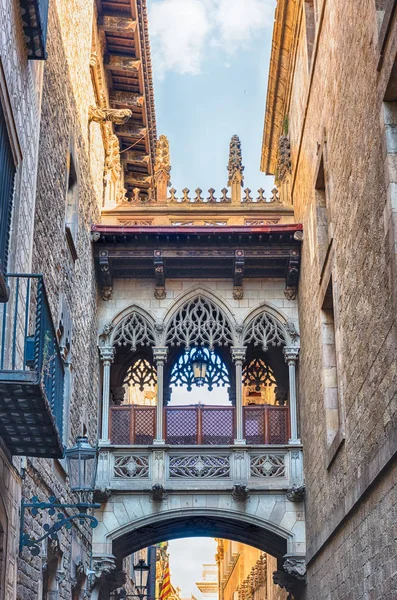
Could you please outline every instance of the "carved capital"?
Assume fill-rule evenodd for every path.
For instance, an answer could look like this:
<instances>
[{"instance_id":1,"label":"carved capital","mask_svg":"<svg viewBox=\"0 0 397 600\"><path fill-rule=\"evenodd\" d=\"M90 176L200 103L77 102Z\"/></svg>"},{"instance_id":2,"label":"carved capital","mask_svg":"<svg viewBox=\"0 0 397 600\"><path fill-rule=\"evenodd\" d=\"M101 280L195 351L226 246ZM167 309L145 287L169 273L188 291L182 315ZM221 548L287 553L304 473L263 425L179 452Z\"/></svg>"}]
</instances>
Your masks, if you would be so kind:
<instances>
[{"instance_id":1,"label":"carved capital","mask_svg":"<svg viewBox=\"0 0 397 600\"><path fill-rule=\"evenodd\" d=\"M295 365L298 359L299 355L299 348L295 347L285 347L283 353L284 353L285 361L286 361L288 365Z\"/></svg>"},{"instance_id":2,"label":"carved capital","mask_svg":"<svg viewBox=\"0 0 397 600\"><path fill-rule=\"evenodd\" d=\"M235 363L241 363L245 360L246 352L246 348L244 347L233 347L231 348L232 358Z\"/></svg>"},{"instance_id":3,"label":"carved capital","mask_svg":"<svg viewBox=\"0 0 397 600\"><path fill-rule=\"evenodd\" d=\"M162 485L158 483L152 486L150 494L153 502L161 502L166 499L167 499L168 495L166 490L163 485Z\"/></svg>"},{"instance_id":4,"label":"carved capital","mask_svg":"<svg viewBox=\"0 0 397 600\"><path fill-rule=\"evenodd\" d=\"M249 499L250 495L250 492L247 485L243 484L234 484L232 490L232 497L234 501L239 502L245 502Z\"/></svg>"},{"instance_id":5,"label":"carved capital","mask_svg":"<svg viewBox=\"0 0 397 600\"><path fill-rule=\"evenodd\" d=\"M104 578L108 576L116 569L116 564L114 555L102 555L100 556L93 557L93 567L94 575L97 580Z\"/></svg>"},{"instance_id":6,"label":"carved capital","mask_svg":"<svg viewBox=\"0 0 397 600\"><path fill-rule=\"evenodd\" d=\"M243 286L234 286L233 289L233 297L235 300L239 300L243 299L244 295L244 290Z\"/></svg>"},{"instance_id":7,"label":"carved capital","mask_svg":"<svg viewBox=\"0 0 397 600\"><path fill-rule=\"evenodd\" d=\"M119 125L125 124L132 116L132 111L129 109L109 109L89 106L89 122L95 121L93 122L101 123L112 122Z\"/></svg>"},{"instance_id":8,"label":"carved capital","mask_svg":"<svg viewBox=\"0 0 397 600\"><path fill-rule=\"evenodd\" d=\"M104 301L108 301L112 298L113 292L113 287L111 286L103 286L101 292L102 298Z\"/></svg>"},{"instance_id":9,"label":"carved capital","mask_svg":"<svg viewBox=\"0 0 397 600\"><path fill-rule=\"evenodd\" d=\"M166 347L153 347L153 357L157 365L160 364L164 365L166 361L168 352L168 348Z\"/></svg>"},{"instance_id":10,"label":"carved capital","mask_svg":"<svg viewBox=\"0 0 397 600\"><path fill-rule=\"evenodd\" d=\"M297 289L294 285L293 287L287 287L284 291L284 295L287 300L292 301L296 299L297 295Z\"/></svg>"},{"instance_id":11,"label":"carved capital","mask_svg":"<svg viewBox=\"0 0 397 600\"><path fill-rule=\"evenodd\" d=\"M113 346L101 346L100 348L99 346L100 357L105 367L105 365L109 365L113 362L115 354L115 350Z\"/></svg>"},{"instance_id":12,"label":"carved capital","mask_svg":"<svg viewBox=\"0 0 397 600\"><path fill-rule=\"evenodd\" d=\"M306 568L305 557L299 556L286 556L283 565L283 569L291 576L301 581L305 581L306 573Z\"/></svg>"},{"instance_id":13,"label":"carved capital","mask_svg":"<svg viewBox=\"0 0 397 600\"><path fill-rule=\"evenodd\" d=\"M102 488L102 489L94 491L94 496L93 498L94 502L97 502L101 504L106 502L111 498L112 494L112 490L109 488Z\"/></svg>"},{"instance_id":14,"label":"carved capital","mask_svg":"<svg viewBox=\"0 0 397 600\"><path fill-rule=\"evenodd\" d=\"M291 487L291 488L287 490L286 495L287 499L292 502L301 502L304 500L305 496L305 485L299 486L295 484Z\"/></svg>"}]
</instances>

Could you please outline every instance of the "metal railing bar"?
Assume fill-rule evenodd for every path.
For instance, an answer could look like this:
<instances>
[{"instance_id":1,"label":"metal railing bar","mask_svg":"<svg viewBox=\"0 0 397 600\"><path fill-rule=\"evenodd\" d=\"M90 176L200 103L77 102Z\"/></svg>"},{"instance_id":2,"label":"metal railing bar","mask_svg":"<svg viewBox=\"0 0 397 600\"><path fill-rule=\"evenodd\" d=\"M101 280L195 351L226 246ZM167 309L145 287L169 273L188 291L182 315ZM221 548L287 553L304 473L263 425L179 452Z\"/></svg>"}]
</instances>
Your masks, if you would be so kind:
<instances>
[{"instance_id":1,"label":"metal railing bar","mask_svg":"<svg viewBox=\"0 0 397 600\"><path fill-rule=\"evenodd\" d=\"M16 352L17 329L18 308L19 300L19 285L20 279L18 276L16 280L15 293L14 318L13 331L12 354L12 370L15 370Z\"/></svg>"}]
</instances>

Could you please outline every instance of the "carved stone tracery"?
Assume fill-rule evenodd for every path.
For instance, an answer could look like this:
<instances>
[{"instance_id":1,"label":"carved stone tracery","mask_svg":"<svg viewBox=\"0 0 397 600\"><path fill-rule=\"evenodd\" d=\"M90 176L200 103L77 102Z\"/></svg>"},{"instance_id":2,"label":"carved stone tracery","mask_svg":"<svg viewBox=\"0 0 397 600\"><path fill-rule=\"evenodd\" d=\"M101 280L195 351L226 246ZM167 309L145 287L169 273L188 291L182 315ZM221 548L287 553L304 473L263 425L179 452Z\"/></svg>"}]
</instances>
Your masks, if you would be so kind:
<instances>
[{"instance_id":1,"label":"carved stone tracery","mask_svg":"<svg viewBox=\"0 0 397 600\"><path fill-rule=\"evenodd\" d=\"M175 346L184 346L187 350L194 346L206 346L212 351L216 345L221 346L233 345L233 335L231 326L224 314L219 307L210 300L200 295L185 303L172 318L167 328L166 335L166 345Z\"/></svg>"},{"instance_id":2,"label":"carved stone tracery","mask_svg":"<svg viewBox=\"0 0 397 600\"><path fill-rule=\"evenodd\" d=\"M269 346L280 346L288 344L285 332L278 320L270 314L266 312L262 312L249 322L246 326L243 335L243 344L247 346L253 341L254 346L261 346L264 352L267 352Z\"/></svg>"},{"instance_id":3,"label":"carved stone tracery","mask_svg":"<svg viewBox=\"0 0 397 600\"><path fill-rule=\"evenodd\" d=\"M130 346L132 351L136 351L138 346L156 346L156 341L155 334L152 326L147 319L137 312L133 312L125 317L116 327L113 339L113 346Z\"/></svg>"}]
</instances>

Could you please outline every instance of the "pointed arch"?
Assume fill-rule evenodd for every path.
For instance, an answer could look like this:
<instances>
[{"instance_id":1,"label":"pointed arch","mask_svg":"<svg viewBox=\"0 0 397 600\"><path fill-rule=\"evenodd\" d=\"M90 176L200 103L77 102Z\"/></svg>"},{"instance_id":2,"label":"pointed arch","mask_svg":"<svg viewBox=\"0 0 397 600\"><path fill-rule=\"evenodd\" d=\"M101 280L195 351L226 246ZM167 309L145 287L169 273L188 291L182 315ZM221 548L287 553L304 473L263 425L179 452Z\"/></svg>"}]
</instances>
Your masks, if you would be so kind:
<instances>
[{"instance_id":1,"label":"pointed arch","mask_svg":"<svg viewBox=\"0 0 397 600\"><path fill-rule=\"evenodd\" d=\"M206 290L197 288L190 291L175 305L166 323L164 335L164 344L170 346L182 346L189 350L192 346L205 346L212 350L217 346L232 346L235 342L235 327L233 321L233 317L228 315L218 298Z\"/></svg>"},{"instance_id":2,"label":"pointed arch","mask_svg":"<svg viewBox=\"0 0 397 600\"><path fill-rule=\"evenodd\" d=\"M154 322L150 315L145 311L137 306L133 306L125 311L115 319L116 323L113 328L110 337L110 344L113 346L126 346L130 347L131 351L135 352L138 346L157 346L157 336Z\"/></svg>"},{"instance_id":3,"label":"pointed arch","mask_svg":"<svg viewBox=\"0 0 397 600\"><path fill-rule=\"evenodd\" d=\"M262 305L249 314L244 321L241 340L243 345L248 346L251 342L255 346L260 346L265 353L270 346L277 347L283 347L296 345L296 341L299 336L293 323L288 321L280 312L267 305Z\"/></svg>"}]
</instances>

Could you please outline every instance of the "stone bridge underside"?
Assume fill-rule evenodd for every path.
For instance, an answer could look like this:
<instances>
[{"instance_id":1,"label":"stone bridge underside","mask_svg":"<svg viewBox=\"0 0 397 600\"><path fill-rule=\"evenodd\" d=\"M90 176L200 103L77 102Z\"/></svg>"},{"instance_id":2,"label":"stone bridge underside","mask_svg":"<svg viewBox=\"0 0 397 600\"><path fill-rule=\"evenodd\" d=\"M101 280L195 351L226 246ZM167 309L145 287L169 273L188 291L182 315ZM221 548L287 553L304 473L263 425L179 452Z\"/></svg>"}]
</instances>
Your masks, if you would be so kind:
<instances>
[{"instance_id":1,"label":"stone bridge underside","mask_svg":"<svg viewBox=\"0 0 397 600\"><path fill-rule=\"evenodd\" d=\"M305 555L304 502L290 502L283 493L253 494L245 501L234 501L229 493L205 494L206 493L173 494L159 502L152 500L151 494L115 494L102 506L102 510L95 512L100 524L94 531L94 554L97 561L102 556L113 555L117 558L121 558L152 544L171 539L204 536L226 538L254 546L280 559L286 556L299 558Z\"/></svg>"}]
</instances>

